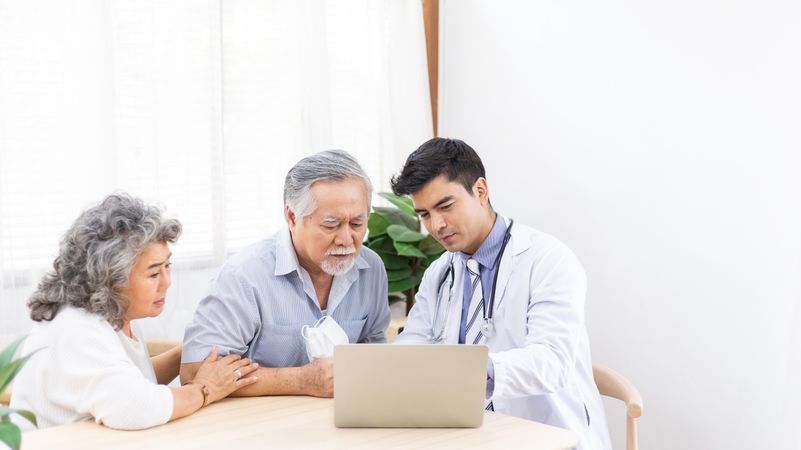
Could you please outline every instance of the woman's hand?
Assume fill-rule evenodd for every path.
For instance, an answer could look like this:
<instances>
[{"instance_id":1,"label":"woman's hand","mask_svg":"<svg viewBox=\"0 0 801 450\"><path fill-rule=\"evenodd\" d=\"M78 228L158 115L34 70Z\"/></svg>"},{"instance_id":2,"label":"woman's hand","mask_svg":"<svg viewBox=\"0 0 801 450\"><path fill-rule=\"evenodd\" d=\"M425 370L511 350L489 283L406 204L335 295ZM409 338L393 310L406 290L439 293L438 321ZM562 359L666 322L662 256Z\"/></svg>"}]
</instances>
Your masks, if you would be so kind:
<instances>
[{"instance_id":1,"label":"woman's hand","mask_svg":"<svg viewBox=\"0 0 801 450\"><path fill-rule=\"evenodd\" d=\"M216 346L211 351L199 368L194 379L190 384L202 384L206 386L209 392L207 404L209 404L226 397L236 390L254 383L258 380L256 375L247 377L259 367L248 358L242 358L238 355L229 355L218 359Z\"/></svg>"}]
</instances>

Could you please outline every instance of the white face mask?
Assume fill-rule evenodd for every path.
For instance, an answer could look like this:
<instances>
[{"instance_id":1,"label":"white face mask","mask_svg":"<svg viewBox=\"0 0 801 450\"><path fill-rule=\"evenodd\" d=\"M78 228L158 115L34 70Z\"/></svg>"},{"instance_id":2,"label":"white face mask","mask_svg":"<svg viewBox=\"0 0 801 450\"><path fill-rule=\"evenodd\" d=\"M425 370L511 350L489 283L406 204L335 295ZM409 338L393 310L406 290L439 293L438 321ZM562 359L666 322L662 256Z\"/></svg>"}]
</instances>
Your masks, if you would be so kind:
<instances>
[{"instance_id":1,"label":"white face mask","mask_svg":"<svg viewBox=\"0 0 801 450\"><path fill-rule=\"evenodd\" d=\"M312 327L305 325L301 328L301 333L306 342L306 350L310 362L320 358L332 358L333 354L334 346L340 344L348 344L349 340L347 335L334 319L329 316L324 316Z\"/></svg>"}]
</instances>

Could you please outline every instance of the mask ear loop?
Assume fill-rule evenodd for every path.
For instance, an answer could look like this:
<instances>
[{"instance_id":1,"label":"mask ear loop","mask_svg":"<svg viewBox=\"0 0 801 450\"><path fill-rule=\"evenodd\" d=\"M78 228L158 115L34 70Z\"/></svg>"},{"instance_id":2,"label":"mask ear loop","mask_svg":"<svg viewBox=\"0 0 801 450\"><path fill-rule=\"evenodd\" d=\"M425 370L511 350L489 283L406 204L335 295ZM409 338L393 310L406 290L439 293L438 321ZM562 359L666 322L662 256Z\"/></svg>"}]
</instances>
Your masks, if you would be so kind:
<instances>
[{"instance_id":1,"label":"mask ear loop","mask_svg":"<svg viewBox=\"0 0 801 450\"><path fill-rule=\"evenodd\" d=\"M310 327L308 325L304 325L301 329L301 334L304 339L308 339L308 335L307 337L309 327L310 328L317 328L323 321L329 317L330 316L323 316L316 322L314 326Z\"/></svg>"}]
</instances>

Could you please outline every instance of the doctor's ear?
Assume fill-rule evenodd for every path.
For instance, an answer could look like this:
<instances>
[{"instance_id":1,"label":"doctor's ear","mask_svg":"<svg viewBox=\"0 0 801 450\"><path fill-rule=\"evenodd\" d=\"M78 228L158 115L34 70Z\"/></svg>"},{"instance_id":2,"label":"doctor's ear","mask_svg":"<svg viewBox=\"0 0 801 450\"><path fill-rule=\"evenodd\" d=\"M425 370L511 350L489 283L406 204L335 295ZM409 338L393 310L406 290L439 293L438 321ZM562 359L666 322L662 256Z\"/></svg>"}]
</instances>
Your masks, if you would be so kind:
<instances>
[{"instance_id":1,"label":"doctor's ear","mask_svg":"<svg viewBox=\"0 0 801 450\"><path fill-rule=\"evenodd\" d=\"M484 177L479 177L476 181L473 186L473 194L480 202L482 206L486 206L489 202L489 189L487 181Z\"/></svg>"}]
</instances>

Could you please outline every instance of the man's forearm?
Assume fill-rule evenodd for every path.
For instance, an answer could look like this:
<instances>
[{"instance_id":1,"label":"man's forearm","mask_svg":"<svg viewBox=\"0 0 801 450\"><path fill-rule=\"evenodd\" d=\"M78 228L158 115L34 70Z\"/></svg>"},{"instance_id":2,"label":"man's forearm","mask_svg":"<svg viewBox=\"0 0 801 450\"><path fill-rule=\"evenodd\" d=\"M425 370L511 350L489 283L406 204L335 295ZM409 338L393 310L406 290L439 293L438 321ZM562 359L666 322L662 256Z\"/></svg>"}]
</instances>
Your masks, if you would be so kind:
<instances>
[{"instance_id":1,"label":"man's forearm","mask_svg":"<svg viewBox=\"0 0 801 450\"><path fill-rule=\"evenodd\" d=\"M333 397L333 365L331 359L323 358L301 367L279 368L259 368L251 374L259 378L257 382L242 388L229 395L233 396L291 395L307 395L319 397ZM181 366L180 375L182 384L192 382L202 363L186 363Z\"/></svg>"},{"instance_id":2,"label":"man's forearm","mask_svg":"<svg viewBox=\"0 0 801 450\"><path fill-rule=\"evenodd\" d=\"M240 396L285 395L307 395L307 384L305 381L305 372L304 367L293 367L289 368L260 368L252 374L258 377L258 382L240 389L232 393L231 396Z\"/></svg>"},{"instance_id":3,"label":"man's forearm","mask_svg":"<svg viewBox=\"0 0 801 450\"><path fill-rule=\"evenodd\" d=\"M273 395L306 395L305 371L303 367L293 367L291 368L260 368L251 374L258 377L258 382L255 383L232 393L231 396L250 396ZM188 363L182 364L180 372L181 378L181 383L185 384L193 380L201 364L202 363Z\"/></svg>"}]
</instances>

